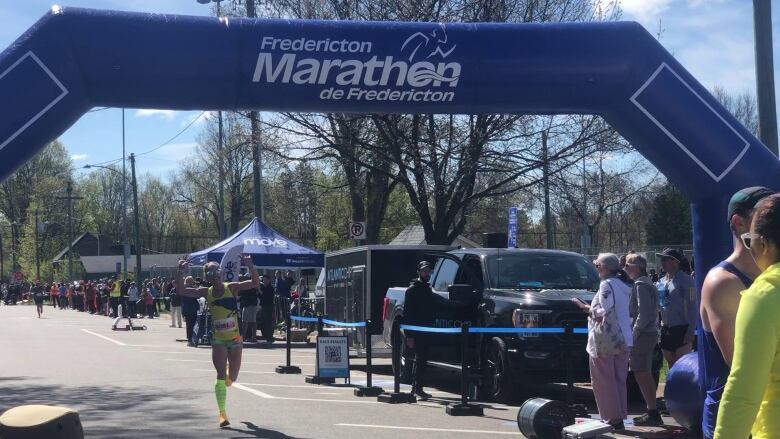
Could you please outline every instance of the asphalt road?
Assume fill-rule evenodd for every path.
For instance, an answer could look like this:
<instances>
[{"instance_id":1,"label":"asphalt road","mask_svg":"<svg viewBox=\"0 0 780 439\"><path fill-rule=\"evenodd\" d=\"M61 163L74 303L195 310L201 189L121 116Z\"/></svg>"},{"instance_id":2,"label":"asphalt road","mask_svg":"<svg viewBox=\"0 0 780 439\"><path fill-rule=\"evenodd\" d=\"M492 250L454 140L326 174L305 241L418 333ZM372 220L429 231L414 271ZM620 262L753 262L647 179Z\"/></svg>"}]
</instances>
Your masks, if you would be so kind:
<instances>
[{"instance_id":1,"label":"asphalt road","mask_svg":"<svg viewBox=\"0 0 780 439\"><path fill-rule=\"evenodd\" d=\"M433 371L432 400L415 404L390 405L376 402L376 398L355 398L352 388L346 385L318 386L305 383L304 376L314 374L314 347L302 345L293 349L293 364L301 367L303 375L281 375L274 372L276 366L285 363L284 343L278 341L273 348L248 347L244 349L242 369L237 382L228 390L227 412L232 424L230 428L220 430L217 425L217 409L213 390L215 375L212 367L209 347L189 348L183 341L184 329L170 328L168 319L141 320L149 329L135 332L112 331L110 318L45 307L44 319L37 319L34 306L0 306L0 413L16 405L37 404L63 405L79 410L87 438L333 438L337 439L366 438L476 438L521 437L516 422L518 405L486 404L483 417L450 417L443 407L458 400L457 378ZM380 374L375 376L375 385L393 389L388 360L376 360ZM547 386L528 390L529 395L563 398L561 386ZM352 384L363 384L365 379L363 360L353 360ZM580 390L579 396L587 400L587 392ZM640 429L632 437L644 437Z\"/></svg>"}]
</instances>

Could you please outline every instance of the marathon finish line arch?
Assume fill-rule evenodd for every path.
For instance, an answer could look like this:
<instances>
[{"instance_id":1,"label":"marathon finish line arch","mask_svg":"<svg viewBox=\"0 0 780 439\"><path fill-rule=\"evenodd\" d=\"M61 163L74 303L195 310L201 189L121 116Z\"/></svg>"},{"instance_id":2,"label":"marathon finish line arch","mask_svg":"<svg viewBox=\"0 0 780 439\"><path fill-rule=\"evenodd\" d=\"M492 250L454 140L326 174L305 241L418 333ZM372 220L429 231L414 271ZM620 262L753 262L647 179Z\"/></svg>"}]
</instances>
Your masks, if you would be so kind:
<instances>
[{"instance_id":1,"label":"marathon finish line arch","mask_svg":"<svg viewBox=\"0 0 780 439\"><path fill-rule=\"evenodd\" d=\"M199 17L55 7L0 55L0 180L6 177L95 106L185 110L250 109L280 111L365 113L456 113L600 114L688 196L692 203L695 254L698 272L704 273L730 251L731 241L725 217L728 197L739 188L758 184L780 189L780 162L728 112L641 26L632 22L545 24L461 24L280 20Z\"/></svg>"}]
</instances>

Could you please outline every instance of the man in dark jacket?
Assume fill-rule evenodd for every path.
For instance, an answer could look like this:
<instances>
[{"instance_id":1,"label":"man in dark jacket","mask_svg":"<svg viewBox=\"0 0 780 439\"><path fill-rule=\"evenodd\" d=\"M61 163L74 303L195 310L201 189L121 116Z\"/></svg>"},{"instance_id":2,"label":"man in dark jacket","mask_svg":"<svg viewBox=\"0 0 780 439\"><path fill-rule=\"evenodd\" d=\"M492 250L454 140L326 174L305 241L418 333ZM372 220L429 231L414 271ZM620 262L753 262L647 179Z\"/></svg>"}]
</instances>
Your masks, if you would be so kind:
<instances>
[{"instance_id":1,"label":"man in dark jacket","mask_svg":"<svg viewBox=\"0 0 780 439\"><path fill-rule=\"evenodd\" d=\"M181 309L185 322L185 328L187 340L187 346L194 347L196 346L193 341L194 327L197 320L197 314L199 307L197 299L186 297L181 297ZM185 284L187 286L196 284L194 280L188 276L185 280Z\"/></svg>"},{"instance_id":2,"label":"man in dark jacket","mask_svg":"<svg viewBox=\"0 0 780 439\"><path fill-rule=\"evenodd\" d=\"M429 283L432 267L428 261L421 261L418 265L418 278L414 280L405 293L403 324L419 326L433 326L435 308L437 301ZM425 372L427 368L427 359L429 347L429 342L427 334L414 331L405 331L407 347L414 350L414 358L412 392L421 399L428 399L431 395L423 391Z\"/></svg>"},{"instance_id":3,"label":"man in dark jacket","mask_svg":"<svg viewBox=\"0 0 780 439\"><path fill-rule=\"evenodd\" d=\"M270 346L274 340L273 335L274 299L274 288L271 284L271 280L269 275L265 274L261 277L262 282L259 288L259 301L261 312L261 318L260 327L263 337Z\"/></svg>"}]
</instances>

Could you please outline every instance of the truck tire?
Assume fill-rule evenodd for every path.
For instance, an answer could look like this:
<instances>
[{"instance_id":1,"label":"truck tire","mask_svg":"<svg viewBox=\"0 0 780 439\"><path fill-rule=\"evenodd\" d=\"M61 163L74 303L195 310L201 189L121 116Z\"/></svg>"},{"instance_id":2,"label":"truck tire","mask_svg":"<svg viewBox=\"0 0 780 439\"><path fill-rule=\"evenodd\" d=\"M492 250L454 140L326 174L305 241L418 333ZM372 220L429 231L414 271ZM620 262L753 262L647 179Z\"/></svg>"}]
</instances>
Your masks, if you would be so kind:
<instances>
[{"instance_id":1,"label":"truck tire","mask_svg":"<svg viewBox=\"0 0 780 439\"><path fill-rule=\"evenodd\" d=\"M412 350L407 348L400 330L399 325L394 325L392 340L393 347L398 347L401 353L399 361L400 365L400 383L405 384L412 384L412 379L413 363L414 359ZM392 362L394 377L396 372L396 364L395 361Z\"/></svg>"},{"instance_id":2,"label":"truck tire","mask_svg":"<svg viewBox=\"0 0 780 439\"><path fill-rule=\"evenodd\" d=\"M483 399L491 401L505 401L509 399L512 391L513 377L511 370L509 366L505 344L501 338L497 337L493 337L488 342L486 346L484 359L482 367L483 371L482 387L480 394Z\"/></svg>"}]
</instances>

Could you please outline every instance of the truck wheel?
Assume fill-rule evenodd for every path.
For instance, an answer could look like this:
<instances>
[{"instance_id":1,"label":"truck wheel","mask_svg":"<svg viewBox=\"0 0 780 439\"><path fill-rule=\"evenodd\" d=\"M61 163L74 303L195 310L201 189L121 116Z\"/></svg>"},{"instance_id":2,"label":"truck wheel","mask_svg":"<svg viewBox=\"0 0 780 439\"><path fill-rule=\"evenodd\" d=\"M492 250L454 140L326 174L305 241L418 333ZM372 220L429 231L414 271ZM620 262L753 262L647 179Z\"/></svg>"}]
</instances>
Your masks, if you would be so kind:
<instances>
[{"instance_id":1,"label":"truck wheel","mask_svg":"<svg viewBox=\"0 0 780 439\"><path fill-rule=\"evenodd\" d=\"M393 332L392 341L392 345L395 347L399 347L401 353L399 361L400 373L399 377L402 384L411 384L412 382L413 354L411 350L407 348L399 328L396 326ZM393 360L392 364L393 366L393 373L396 374L396 364Z\"/></svg>"},{"instance_id":2,"label":"truck wheel","mask_svg":"<svg viewBox=\"0 0 780 439\"><path fill-rule=\"evenodd\" d=\"M507 359L507 354L505 344L502 339L495 337L489 341L486 349L485 358L483 366L483 377L482 390L481 394L484 399L496 401L500 401L507 400L511 394L512 374Z\"/></svg>"}]
</instances>

